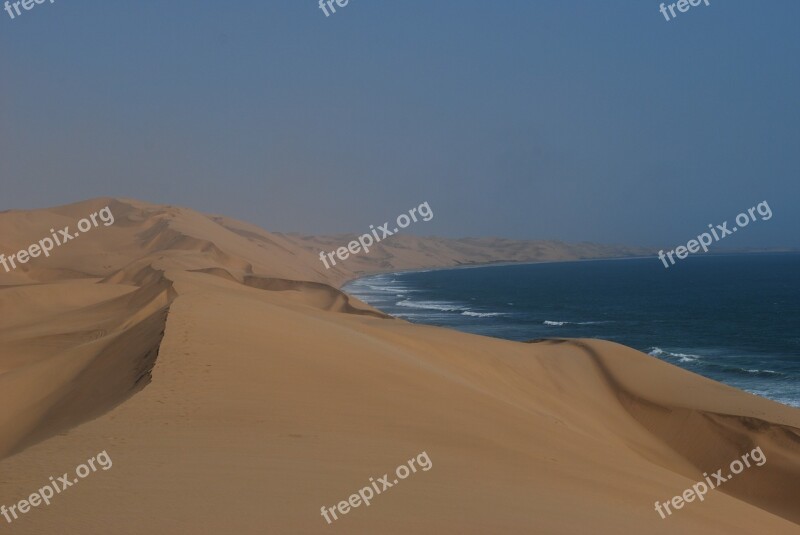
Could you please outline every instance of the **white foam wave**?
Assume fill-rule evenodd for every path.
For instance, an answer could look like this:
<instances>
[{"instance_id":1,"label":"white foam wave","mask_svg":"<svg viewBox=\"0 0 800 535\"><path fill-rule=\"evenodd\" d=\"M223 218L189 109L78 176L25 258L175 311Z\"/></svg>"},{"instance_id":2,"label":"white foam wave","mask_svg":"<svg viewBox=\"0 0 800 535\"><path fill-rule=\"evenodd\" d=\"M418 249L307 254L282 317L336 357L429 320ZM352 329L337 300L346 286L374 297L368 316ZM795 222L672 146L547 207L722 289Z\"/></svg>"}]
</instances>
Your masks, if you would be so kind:
<instances>
[{"instance_id":1,"label":"white foam wave","mask_svg":"<svg viewBox=\"0 0 800 535\"><path fill-rule=\"evenodd\" d=\"M501 316L504 314L496 312L487 313L475 312L467 310L462 312L462 315L476 317L492 317Z\"/></svg>"},{"instance_id":2,"label":"white foam wave","mask_svg":"<svg viewBox=\"0 0 800 535\"><path fill-rule=\"evenodd\" d=\"M466 308L456 304L443 302L421 301L417 301L415 302L407 299L402 301L397 302L396 306L406 307L410 308L448 312L458 312L466 310Z\"/></svg>"},{"instance_id":3,"label":"white foam wave","mask_svg":"<svg viewBox=\"0 0 800 535\"><path fill-rule=\"evenodd\" d=\"M597 324L610 323L607 321L595 321L579 322L559 321L545 320L542 324L552 326L575 325L592 325Z\"/></svg>"},{"instance_id":4,"label":"white foam wave","mask_svg":"<svg viewBox=\"0 0 800 535\"><path fill-rule=\"evenodd\" d=\"M772 391L760 389L744 388L745 391L759 396L764 397L785 405L800 408L800 399L782 395Z\"/></svg>"},{"instance_id":5,"label":"white foam wave","mask_svg":"<svg viewBox=\"0 0 800 535\"><path fill-rule=\"evenodd\" d=\"M394 293L395 292L406 292L411 291L405 287L396 285L394 286L371 285L367 285L369 289L378 292Z\"/></svg>"},{"instance_id":6,"label":"white foam wave","mask_svg":"<svg viewBox=\"0 0 800 535\"><path fill-rule=\"evenodd\" d=\"M653 347L648 353L649 355L659 357L663 356L675 358L679 359L680 362L691 362L696 361L702 357L696 355L679 353L675 353L663 350L657 347Z\"/></svg>"}]
</instances>

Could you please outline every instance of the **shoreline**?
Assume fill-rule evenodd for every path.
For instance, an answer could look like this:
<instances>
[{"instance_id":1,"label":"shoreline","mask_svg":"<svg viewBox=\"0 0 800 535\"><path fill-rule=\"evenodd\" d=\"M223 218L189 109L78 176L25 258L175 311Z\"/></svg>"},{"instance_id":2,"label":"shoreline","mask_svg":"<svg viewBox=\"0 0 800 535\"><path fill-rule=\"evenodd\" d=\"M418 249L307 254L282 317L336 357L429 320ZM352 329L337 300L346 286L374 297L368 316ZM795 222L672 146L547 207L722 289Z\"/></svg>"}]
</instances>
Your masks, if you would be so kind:
<instances>
[{"instance_id":1,"label":"shoreline","mask_svg":"<svg viewBox=\"0 0 800 535\"><path fill-rule=\"evenodd\" d=\"M637 533L698 535L722 530L733 535L796 533L800 517L793 499L800 483L800 411L699 376L619 344L588 339L519 343L403 321L387 321L347 302L334 282L349 271L321 274L312 243L292 243L238 222L209 219L194 211L141 204L134 208L115 201L114 214L127 220L53 258L50 264L33 263L12 281L18 289L2 292L3 306L15 312L4 324L0 368L0 396L9 417L0 421L0 448L5 482L0 485L0 503L17 503L51 474L59 474L96 451L108 450L115 467L14 525L19 534L174 532L176 526L189 533L255 533L266 525L274 532L317 533L327 529L318 508L419 452L428 452L434 466L395 489L377 506L349 515L342 526L352 533L529 533L532 528L549 533ZM687 508L666 523L651 505L742 455L742 443L758 445L770 461L732 481L711 500ZM380 267L483 261L440 269L495 267L515 248L449 249L434 239L423 255L397 246L355 267L374 275L402 271ZM28 242L23 223L49 224L85 213L92 201L53 212L6 214L10 244ZM613 259L609 258L511 262L506 265ZM568 256L568 250L543 249L548 258ZM104 279L73 278L88 268ZM565 526L564 507L581 512ZM567 267L541 267L556 273ZM187 484L204 492L185 492ZM525 254L536 259L533 246Z\"/></svg>"},{"instance_id":2,"label":"shoreline","mask_svg":"<svg viewBox=\"0 0 800 535\"><path fill-rule=\"evenodd\" d=\"M607 260L626 260L643 259L648 257L642 256L637 256L633 257L586 258L579 259L563 260L523 261L502 261L483 263L465 264L454 266L440 267L420 268L397 270L381 271L360 275L346 280L338 284L337 289L342 289L345 285L358 280L374 276L393 274L454 270L471 269L517 265L551 264L583 262Z\"/></svg>"},{"instance_id":3,"label":"shoreline","mask_svg":"<svg viewBox=\"0 0 800 535\"><path fill-rule=\"evenodd\" d=\"M453 270L470 269L516 265L552 264L603 261L623 261L649 258L649 256L625 256L627 257L587 258L564 260L522 261L502 261L483 263L467 264L445 267L435 267L380 271L362 274L345 280L337 284L336 288L340 290L349 283L362 279L380 275ZM734 252L706 253L700 256L692 257L695 259L709 257L766 255L783 255L800 254L800 250L788 250L784 251L768 251Z\"/></svg>"},{"instance_id":4,"label":"shoreline","mask_svg":"<svg viewBox=\"0 0 800 535\"><path fill-rule=\"evenodd\" d=\"M706 319L707 327L718 335L698 336L680 339L681 330L689 329L685 321L677 319L666 324L657 332L647 334L631 320L630 315L620 312L609 318L602 311L576 297L571 302L578 308L568 312L547 312L557 301L534 304L523 304L521 308L509 308L489 298L489 303L466 299L470 295L459 291L460 286L450 287L444 282L446 297L434 291L426 293L424 276L416 286L413 281L391 278L402 274L521 265L555 264L605 260L634 260L647 257L610 258L533 262L506 262L432 269L398 270L368 275L350 280L341 287L343 292L394 318L421 325L431 325L443 329L509 341L524 341L537 338L592 339L616 342L689 372L792 408L800 408L800 398L792 394L792 385L797 385L798 375L795 344L788 340L769 343L753 333L738 342L731 342L725 333L711 328L714 320ZM746 258L758 254L768 266L775 262L782 265L784 258L793 265L798 252L731 253L707 255L706 260L716 262L699 268L698 277L719 265L748 266ZM619 297L620 303L631 302L635 311L641 306L642 321L660 321L656 312L640 300ZM502 286L495 293L491 282L487 282L491 295L503 301L513 300ZM394 297L393 292L383 289L398 285L416 293ZM578 268L574 275L580 280L595 268ZM612 273L627 272L628 268L606 265L604 269ZM359 289L347 286L358 281L366 281ZM684 304L671 304L675 309L692 303L688 297ZM373 288L368 282L373 278L381 279ZM638 263L634 273L648 267ZM598 328L594 323L612 323ZM482 316L481 322L471 316ZM755 259L755 265L765 265ZM506 271L507 276L518 271ZM397 297L405 302L400 306ZM484 277L498 277L487 273Z\"/></svg>"}]
</instances>

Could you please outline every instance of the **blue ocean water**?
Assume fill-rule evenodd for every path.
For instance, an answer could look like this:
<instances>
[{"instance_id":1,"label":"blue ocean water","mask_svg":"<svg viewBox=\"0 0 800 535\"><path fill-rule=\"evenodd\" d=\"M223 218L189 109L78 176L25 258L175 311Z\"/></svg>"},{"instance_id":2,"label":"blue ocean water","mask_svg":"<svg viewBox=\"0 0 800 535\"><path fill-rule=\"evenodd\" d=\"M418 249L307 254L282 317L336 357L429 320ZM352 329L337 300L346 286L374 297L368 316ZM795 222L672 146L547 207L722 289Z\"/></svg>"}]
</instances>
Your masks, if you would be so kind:
<instances>
[{"instance_id":1,"label":"blue ocean water","mask_svg":"<svg viewBox=\"0 0 800 535\"><path fill-rule=\"evenodd\" d=\"M559 337L599 338L619 342L701 375L792 406L800 407L800 253L698 256L687 258L666 270L657 258L507 265L385 274L358 279L343 289L387 313L412 321L457 329L466 332L514 340Z\"/></svg>"}]
</instances>

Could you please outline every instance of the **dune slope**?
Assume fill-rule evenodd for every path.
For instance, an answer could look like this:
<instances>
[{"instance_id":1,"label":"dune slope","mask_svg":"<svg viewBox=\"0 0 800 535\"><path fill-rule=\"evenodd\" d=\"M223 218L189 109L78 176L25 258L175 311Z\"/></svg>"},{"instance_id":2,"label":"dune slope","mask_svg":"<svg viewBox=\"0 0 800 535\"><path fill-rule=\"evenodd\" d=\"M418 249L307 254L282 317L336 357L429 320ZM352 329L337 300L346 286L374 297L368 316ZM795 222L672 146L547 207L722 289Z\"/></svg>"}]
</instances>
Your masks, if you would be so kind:
<instances>
[{"instance_id":1,"label":"dune slope","mask_svg":"<svg viewBox=\"0 0 800 535\"><path fill-rule=\"evenodd\" d=\"M97 472L6 526L10 533L124 534L171 533L609 533L800 533L800 415L797 410L710 381L618 344L591 340L561 340L515 343L411 324L385 316L336 288L355 271L384 270L383 262L327 273L314 254L315 242L270 233L241 222L184 209L125 200L97 199L50 210L0 213L1 251L18 251L56 225L68 225L108 204L116 223L96 229L9 274L0 272L0 470L0 504L11 505L103 450L108 452L114 467ZM653 502L664 502L758 446L767 462L744 470L718 489L661 520ZM320 514L384 475L425 451L432 463L329 525ZM441 250L440 258L394 258L405 267L443 266L465 261ZM491 243L481 253L491 257Z\"/></svg>"}]
</instances>

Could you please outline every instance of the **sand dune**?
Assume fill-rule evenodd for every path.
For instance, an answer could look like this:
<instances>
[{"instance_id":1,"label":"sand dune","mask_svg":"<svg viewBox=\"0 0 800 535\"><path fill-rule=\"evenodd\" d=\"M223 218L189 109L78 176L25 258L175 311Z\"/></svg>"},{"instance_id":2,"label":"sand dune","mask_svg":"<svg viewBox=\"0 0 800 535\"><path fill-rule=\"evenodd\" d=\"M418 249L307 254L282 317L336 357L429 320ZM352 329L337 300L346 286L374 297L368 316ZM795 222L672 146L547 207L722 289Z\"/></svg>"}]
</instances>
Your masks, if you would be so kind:
<instances>
[{"instance_id":1,"label":"sand dune","mask_svg":"<svg viewBox=\"0 0 800 535\"><path fill-rule=\"evenodd\" d=\"M361 273L504 260L545 260L619 255L614 248L490 240L443 240L396 236L368 257L357 257L334 270L325 270L316 255L346 241L275 234L227 218L129 200L97 199L50 210L0 213L0 251L14 252L108 204L117 220L7 274L0 268L0 470L0 504L12 505L104 449L115 463L7 525L9 534L338 533L522 534L717 533L735 534L800 533L800 411L715 383L618 344L587 339L515 343L411 324L386 316L338 289L341 282ZM765 452L767 463L749 469L662 521L653 502L663 502L757 446ZM328 526L319 507L333 506L425 450L433 468L416 473Z\"/></svg>"},{"instance_id":2,"label":"sand dune","mask_svg":"<svg viewBox=\"0 0 800 535\"><path fill-rule=\"evenodd\" d=\"M536 262L643 256L655 254L646 248L602 245L588 243L574 244L546 240L532 241L523 241L498 238L471 238L453 239L433 237L419 237L400 233L374 245L368 254L359 253L324 270L325 281L334 283L371 273L426 268L453 267L504 262ZM318 237L289 234L276 234L301 250L313 255L316 265L323 265L318 257L320 251L331 252L346 245L357 237L350 235L339 235ZM238 227L220 221L235 232L239 232Z\"/></svg>"}]
</instances>

